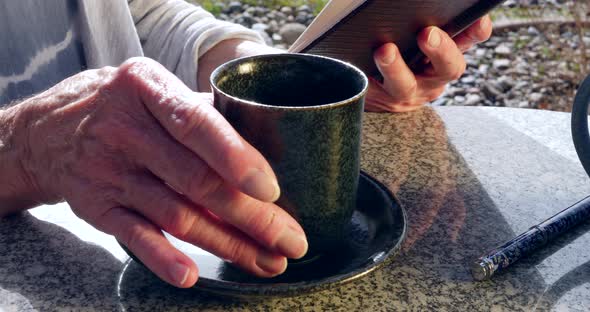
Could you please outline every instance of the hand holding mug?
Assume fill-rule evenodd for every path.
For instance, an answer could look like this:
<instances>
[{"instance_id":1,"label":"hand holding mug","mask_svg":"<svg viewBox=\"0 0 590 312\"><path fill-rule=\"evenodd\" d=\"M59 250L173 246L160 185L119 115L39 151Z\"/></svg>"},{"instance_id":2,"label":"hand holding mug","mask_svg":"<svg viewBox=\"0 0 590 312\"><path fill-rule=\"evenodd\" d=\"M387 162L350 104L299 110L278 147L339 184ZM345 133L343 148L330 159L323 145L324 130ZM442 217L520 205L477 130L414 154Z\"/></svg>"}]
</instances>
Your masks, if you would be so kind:
<instances>
[{"instance_id":1,"label":"hand holding mug","mask_svg":"<svg viewBox=\"0 0 590 312\"><path fill-rule=\"evenodd\" d=\"M163 235L163 230L182 240L198 246L256 275L270 277L282 273L288 264L286 258L301 258L307 251L306 237L298 223L282 209L273 203L280 193L273 170L261 154L240 136L212 106L210 94L194 93L171 73L152 60L140 58L130 60L118 68L107 68L86 71L65 80L47 91L3 112L0 119L10 118L10 122L0 124L15 127L10 143L14 148L21 172L13 181L26 181L27 198L42 204L66 200L77 215L98 229L113 235L159 277L177 287L190 287L197 281L198 269L191 259L173 247Z\"/></svg>"}]
</instances>

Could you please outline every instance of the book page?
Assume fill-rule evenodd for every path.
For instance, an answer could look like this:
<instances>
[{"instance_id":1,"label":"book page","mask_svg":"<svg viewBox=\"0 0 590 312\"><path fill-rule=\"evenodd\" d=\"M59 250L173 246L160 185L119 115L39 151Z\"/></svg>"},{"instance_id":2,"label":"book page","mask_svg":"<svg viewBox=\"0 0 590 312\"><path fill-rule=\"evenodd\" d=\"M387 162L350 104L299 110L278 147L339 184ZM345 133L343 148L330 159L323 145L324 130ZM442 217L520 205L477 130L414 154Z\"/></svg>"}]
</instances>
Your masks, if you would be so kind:
<instances>
[{"instance_id":1,"label":"book page","mask_svg":"<svg viewBox=\"0 0 590 312\"><path fill-rule=\"evenodd\" d=\"M333 27L355 9L365 2L367 0L330 0L314 20L304 32L289 49L288 52L296 53L302 50L327 31Z\"/></svg>"}]
</instances>

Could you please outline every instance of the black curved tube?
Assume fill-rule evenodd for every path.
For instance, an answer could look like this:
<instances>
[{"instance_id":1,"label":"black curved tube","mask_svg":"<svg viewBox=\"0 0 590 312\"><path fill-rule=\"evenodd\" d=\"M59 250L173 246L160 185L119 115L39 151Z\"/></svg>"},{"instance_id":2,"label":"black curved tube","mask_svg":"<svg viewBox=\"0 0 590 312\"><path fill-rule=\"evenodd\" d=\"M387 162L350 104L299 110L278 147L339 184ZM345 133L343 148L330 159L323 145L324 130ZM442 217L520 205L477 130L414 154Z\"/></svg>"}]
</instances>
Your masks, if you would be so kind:
<instances>
[{"instance_id":1,"label":"black curved tube","mask_svg":"<svg viewBox=\"0 0 590 312\"><path fill-rule=\"evenodd\" d=\"M590 103L590 75L583 82L577 92L572 110L571 127L572 135L577 154L587 174L590 176L590 136L588 126L588 107Z\"/></svg>"}]
</instances>

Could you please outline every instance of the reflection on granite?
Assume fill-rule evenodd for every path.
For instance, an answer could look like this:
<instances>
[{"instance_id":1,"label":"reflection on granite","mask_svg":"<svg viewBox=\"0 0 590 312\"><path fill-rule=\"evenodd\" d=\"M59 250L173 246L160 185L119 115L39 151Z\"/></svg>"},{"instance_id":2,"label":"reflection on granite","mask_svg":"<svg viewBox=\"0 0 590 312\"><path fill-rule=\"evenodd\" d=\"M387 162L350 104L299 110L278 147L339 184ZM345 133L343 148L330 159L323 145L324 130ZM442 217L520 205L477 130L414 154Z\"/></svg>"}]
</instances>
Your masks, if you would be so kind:
<instances>
[{"instance_id":1,"label":"reflection on granite","mask_svg":"<svg viewBox=\"0 0 590 312\"><path fill-rule=\"evenodd\" d=\"M41 207L32 214L50 222L40 221L28 213L0 220L0 296L0 310L70 310L173 311L190 309L213 311L241 310L362 311L409 310L441 310L474 311L585 310L590 304L590 221L490 281L474 283L468 271L469 264L480 254L590 194L590 183L579 163L560 148L571 148L569 133L551 132L551 125L570 120L567 114L505 109L457 108L427 109L405 114L367 114L365 119L362 168L394 191L408 210L408 236L402 252L385 267L356 281L338 288L300 297L259 301L238 301L226 298L217 298L192 290L178 290L160 281L133 261L120 261L120 250L101 240L88 239L89 233L73 235L67 222L56 222L60 217L47 212L54 207ZM552 133L548 138L537 133Z\"/></svg>"}]
</instances>

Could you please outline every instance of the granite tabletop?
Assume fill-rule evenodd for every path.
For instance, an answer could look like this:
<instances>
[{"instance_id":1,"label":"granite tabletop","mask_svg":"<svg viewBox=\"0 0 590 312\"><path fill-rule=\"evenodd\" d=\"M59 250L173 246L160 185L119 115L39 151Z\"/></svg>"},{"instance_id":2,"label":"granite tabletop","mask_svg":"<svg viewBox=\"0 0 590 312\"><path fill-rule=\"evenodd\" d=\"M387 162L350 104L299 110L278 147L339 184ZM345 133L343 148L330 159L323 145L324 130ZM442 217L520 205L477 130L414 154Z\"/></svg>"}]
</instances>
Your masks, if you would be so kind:
<instances>
[{"instance_id":1,"label":"granite tabletop","mask_svg":"<svg viewBox=\"0 0 590 312\"><path fill-rule=\"evenodd\" d=\"M408 235L401 252L384 267L344 286L299 297L247 301L218 298L193 290L180 290L164 284L127 256L112 237L101 233L75 217L66 204L40 207L25 213L0 220L0 311L247 311L389 311L402 310L425 311L439 310L456 311L587 311L590 304L590 222L585 223L490 281L476 282L470 277L469 265L477 256L590 194L590 182L576 156L569 131L569 114L543 111L503 108L444 107L403 114L365 114L361 168L383 183L398 196L408 213Z\"/></svg>"}]
</instances>

